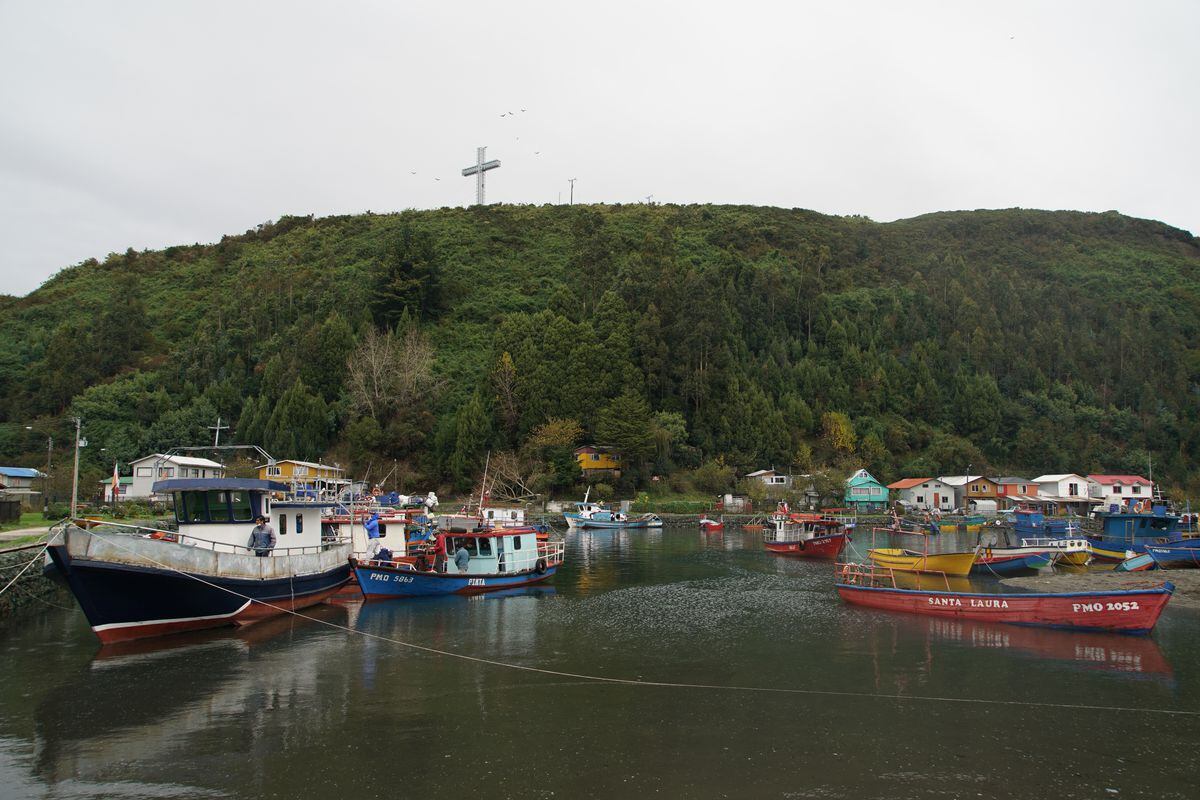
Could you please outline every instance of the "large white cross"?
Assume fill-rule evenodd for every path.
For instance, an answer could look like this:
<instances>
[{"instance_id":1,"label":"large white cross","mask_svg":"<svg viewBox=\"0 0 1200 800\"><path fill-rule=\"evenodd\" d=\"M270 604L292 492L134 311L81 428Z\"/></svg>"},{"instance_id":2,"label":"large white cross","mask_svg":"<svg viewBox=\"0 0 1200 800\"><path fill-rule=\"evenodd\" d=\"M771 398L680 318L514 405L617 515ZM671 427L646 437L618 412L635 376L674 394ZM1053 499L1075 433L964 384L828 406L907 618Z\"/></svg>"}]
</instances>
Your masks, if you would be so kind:
<instances>
[{"instance_id":1,"label":"large white cross","mask_svg":"<svg viewBox=\"0 0 1200 800\"><path fill-rule=\"evenodd\" d=\"M484 161L486 147L478 147L477 152L477 164L462 170L462 176L476 175L476 183L477 204L481 205L485 204L485 172L502 166L500 160Z\"/></svg>"}]
</instances>

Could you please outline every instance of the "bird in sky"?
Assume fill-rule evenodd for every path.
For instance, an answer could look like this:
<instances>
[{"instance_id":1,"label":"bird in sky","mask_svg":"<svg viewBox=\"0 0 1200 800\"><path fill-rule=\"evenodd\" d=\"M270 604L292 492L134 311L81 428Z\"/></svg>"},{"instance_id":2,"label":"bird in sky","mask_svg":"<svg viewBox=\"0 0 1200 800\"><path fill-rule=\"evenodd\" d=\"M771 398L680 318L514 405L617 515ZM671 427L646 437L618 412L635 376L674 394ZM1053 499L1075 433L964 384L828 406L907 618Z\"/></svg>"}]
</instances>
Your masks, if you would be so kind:
<instances>
[{"instance_id":1,"label":"bird in sky","mask_svg":"<svg viewBox=\"0 0 1200 800\"><path fill-rule=\"evenodd\" d=\"M540 151L535 151L534 155L540 155Z\"/></svg>"},{"instance_id":2,"label":"bird in sky","mask_svg":"<svg viewBox=\"0 0 1200 800\"><path fill-rule=\"evenodd\" d=\"M417 174L416 171L412 171L409 173L413 175Z\"/></svg>"},{"instance_id":3,"label":"bird in sky","mask_svg":"<svg viewBox=\"0 0 1200 800\"><path fill-rule=\"evenodd\" d=\"M435 177L434 180L436 181L440 181L440 179L439 177Z\"/></svg>"}]
</instances>

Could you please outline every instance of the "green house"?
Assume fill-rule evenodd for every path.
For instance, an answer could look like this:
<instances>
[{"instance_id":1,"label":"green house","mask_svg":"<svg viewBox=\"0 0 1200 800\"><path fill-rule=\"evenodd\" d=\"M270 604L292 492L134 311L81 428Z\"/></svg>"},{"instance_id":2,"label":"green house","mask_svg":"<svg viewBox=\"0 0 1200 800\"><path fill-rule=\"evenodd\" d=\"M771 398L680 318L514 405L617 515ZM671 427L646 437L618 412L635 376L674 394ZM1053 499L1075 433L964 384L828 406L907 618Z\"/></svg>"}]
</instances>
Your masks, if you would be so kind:
<instances>
[{"instance_id":1,"label":"green house","mask_svg":"<svg viewBox=\"0 0 1200 800\"><path fill-rule=\"evenodd\" d=\"M844 504L859 513L881 511L887 507L889 490L865 469L860 469L847 479L845 485Z\"/></svg>"}]
</instances>

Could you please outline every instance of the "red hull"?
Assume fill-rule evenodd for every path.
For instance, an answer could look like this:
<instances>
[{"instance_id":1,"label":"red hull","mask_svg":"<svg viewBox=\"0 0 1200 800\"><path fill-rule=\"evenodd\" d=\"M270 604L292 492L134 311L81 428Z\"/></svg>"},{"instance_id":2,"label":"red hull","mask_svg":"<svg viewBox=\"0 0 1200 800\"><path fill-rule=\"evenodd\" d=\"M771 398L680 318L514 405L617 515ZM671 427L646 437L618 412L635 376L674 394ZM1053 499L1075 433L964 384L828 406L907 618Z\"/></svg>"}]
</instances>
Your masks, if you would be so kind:
<instances>
[{"instance_id":1,"label":"red hull","mask_svg":"<svg viewBox=\"0 0 1200 800\"><path fill-rule=\"evenodd\" d=\"M234 614L205 618L170 621L141 625L93 630L103 645L107 645L177 633L222 627L250 625L265 619L320 603L340 591L340 586L322 592L290 600L277 601L268 606L254 602L249 602Z\"/></svg>"},{"instance_id":2,"label":"red hull","mask_svg":"<svg viewBox=\"0 0 1200 800\"><path fill-rule=\"evenodd\" d=\"M880 588L842 584L836 586L844 602L878 609L977 621L1064 628L1144 633L1152 630L1175 587L1167 582L1163 587L1143 590L1049 594L979 594Z\"/></svg>"},{"instance_id":3,"label":"red hull","mask_svg":"<svg viewBox=\"0 0 1200 800\"><path fill-rule=\"evenodd\" d=\"M704 524L702 523L700 527L703 531L708 532L713 532L722 531L724 528L724 523L716 523Z\"/></svg>"},{"instance_id":4,"label":"red hull","mask_svg":"<svg viewBox=\"0 0 1200 800\"><path fill-rule=\"evenodd\" d=\"M792 556L823 559L835 559L841 551L848 538L848 534L838 534L833 536L816 538L803 542L765 542L764 546L769 552Z\"/></svg>"}]
</instances>

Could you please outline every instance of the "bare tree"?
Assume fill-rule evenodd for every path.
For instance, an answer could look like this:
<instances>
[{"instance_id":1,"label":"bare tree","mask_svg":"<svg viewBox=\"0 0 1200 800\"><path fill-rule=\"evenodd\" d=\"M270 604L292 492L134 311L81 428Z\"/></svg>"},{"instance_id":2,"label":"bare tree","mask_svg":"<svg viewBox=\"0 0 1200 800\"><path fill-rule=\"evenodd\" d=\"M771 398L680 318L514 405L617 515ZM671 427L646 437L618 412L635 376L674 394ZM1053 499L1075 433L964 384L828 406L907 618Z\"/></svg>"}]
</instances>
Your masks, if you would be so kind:
<instances>
[{"instance_id":1,"label":"bare tree","mask_svg":"<svg viewBox=\"0 0 1200 800\"><path fill-rule=\"evenodd\" d=\"M350 356L347 363L347 386L351 402L356 411L368 414L378 421L387 418L395 408L428 401L441 387L444 381L433 372L434 353L433 348L419 331L411 330L402 336L389 331L381 332L371 329Z\"/></svg>"}]
</instances>

